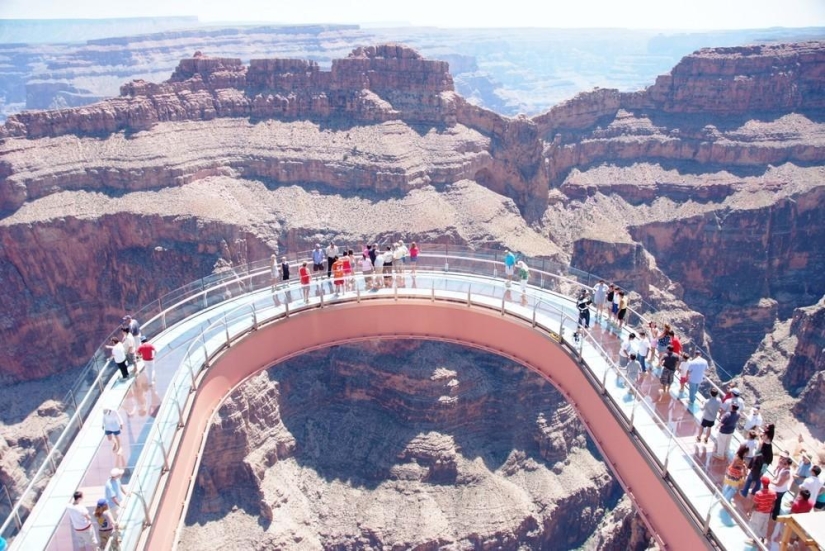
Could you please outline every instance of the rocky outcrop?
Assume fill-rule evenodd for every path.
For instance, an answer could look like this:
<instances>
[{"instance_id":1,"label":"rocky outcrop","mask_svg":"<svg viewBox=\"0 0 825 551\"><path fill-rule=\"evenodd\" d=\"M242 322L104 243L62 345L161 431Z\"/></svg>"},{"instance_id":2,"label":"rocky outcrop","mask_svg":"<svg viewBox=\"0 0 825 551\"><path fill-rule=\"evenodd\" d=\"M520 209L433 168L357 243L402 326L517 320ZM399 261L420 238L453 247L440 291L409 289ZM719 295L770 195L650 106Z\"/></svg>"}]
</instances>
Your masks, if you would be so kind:
<instances>
[{"instance_id":1,"label":"rocky outcrop","mask_svg":"<svg viewBox=\"0 0 825 551\"><path fill-rule=\"evenodd\" d=\"M373 341L312 353L262 373L233 394L221 408L211 428L181 547L194 550L207 540L225 546L246 546L248 542L279 548L299 541L314 547L344 549L398 547L456 549L468 546L503 549L577 548L614 504L620 491L602 463L593 456L586 432L571 408L548 382L502 359L449 344Z\"/></svg>"},{"instance_id":2,"label":"rocky outcrop","mask_svg":"<svg viewBox=\"0 0 825 551\"><path fill-rule=\"evenodd\" d=\"M120 97L87 107L46 112L26 112L9 118L3 130L4 135L32 138L53 137L71 133L101 135L122 131L132 132L149 129L159 122L186 120L208 120L218 117L239 117L295 119L345 119L348 124L363 124L403 119L415 124L449 125L455 121L450 102L441 101L441 93L454 90L447 62L424 60L415 50L402 46L385 44L354 50L347 59L335 60L330 71L321 71L315 62L288 60L253 60L247 68L239 59L206 57L197 51L193 58L182 60L169 81L159 84L136 81L122 86Z\"/></svg>"},{"instance_id":3,"label":"rocky outcrop","mask_svg":"<svg viewBox=\"0 0 825 551\"><path fill-rule=\"evenodd\" d=\"M116 328L125 312L135 312L169 290L179 287L182 282L198 279L211 271L217 258L225 256L220 244L229 243L229 259L243 265L248 255L263 257L269 250L254 237L217 222L209 223L191 218L172 221L161 216L135 216L121 213L98 217L65 217L45 223L0 225L0 275L4 282L0 303L4 315L0 319L4 345L0 352L1 380L8 382L42 378L86 363L108 332Z\"/></svg>"},{"instance_id":4,"label":"rocky outcrop","mask_svg":"<svg viewBox=\"0 0 825 551\"><path fill-rule=\"evenodd\" d=\"M783 381L790 392L796 395L806 389L809 384L813 382L817 374L825 370L825 296L817 304L795 310L791 322L790 333L796 340L796 345L783 376ZM811 403L806 398L805 402Z\"/></svg>"}]
</instances>

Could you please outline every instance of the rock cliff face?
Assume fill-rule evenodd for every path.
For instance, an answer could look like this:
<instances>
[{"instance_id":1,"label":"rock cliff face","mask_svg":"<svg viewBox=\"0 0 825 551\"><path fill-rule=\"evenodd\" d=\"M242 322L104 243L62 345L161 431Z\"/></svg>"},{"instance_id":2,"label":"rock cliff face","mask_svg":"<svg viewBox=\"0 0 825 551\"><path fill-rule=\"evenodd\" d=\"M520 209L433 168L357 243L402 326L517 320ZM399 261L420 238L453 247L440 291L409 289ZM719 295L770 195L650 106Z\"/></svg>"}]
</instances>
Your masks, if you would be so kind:
<instances>
[{"instance_id":1,"label":"rock cliff face","mask_svg":"<svg viewBox=\"0 0 825 551\"><path fill-rule=\"evenodd\" d=\"M593 453L586 433L570 407L548 382L502 359L449 344L374 341L306 355L260 374L234 393L221 408L210 431L181 548L200 549L206 541L226 547L285 547L298 544L314 548L373 549L390 547L428 549L490 548L505 549L577 548L613 506L621 493L605 466Z\"/></svg>"},{"instance_id":2,"label":"rock cliff face","mask_svg":"<svg viewBox=\"0 0 825 551\"><path fill-rule=\"evenodd\" d=\"M10 117L5 126L6 135L36 138L75 134L105 135L120 131L132 132L149 129L159 122L187 120L208 120L218 117L237 117L299 119L343 119L348 124L368 124L403 118L414 123L444 125L454 121L453 104L441 98L441 93L454 90L447 62L422 59L418 53L404 46L381 45L356 49L346 59L334 60L330 71L322 71L315 62L283 59L252 60L248 68L238 59L205 57L198 51L193 58L182 60L169 81L160 85L138 80L123 86L120 97L87 107L45 112L26 112Z\"/></svg>"},{"instance_id":3,"label":"rock cliff face","mask_svg":"<svg viewBox=\"0 0 825 551\"><path fill-rule=\"evenodd\" d=\"M276 251L306 250L318 241L365 242L402 237L421 241L504 247L563 260L618 281L664 312L690 340L709 347L723 374L736 375L777 321L819 300L825 290L822 211L825 156L821 64L825 43L809 43L701 50L688 57L648 89L634 93L603 89L578 96L540 116L508 118L473 105L456 93L446 63L423 58L411 48L391 44L360 48L324 69L310 60L262 59L243 64L237 59L198 55L182 60L171 78L159 84L138 80L123 86L121 96L87 107L16 115L3 127L0 148L0 269L9 285L0 290L0 338L10 345L1 365L7 381L38 377L65 367L49 361L57 342L72 341L70 364L80 364L118 316L207 271L216 261L259 260Z\"/></svg>"}]
</instances>

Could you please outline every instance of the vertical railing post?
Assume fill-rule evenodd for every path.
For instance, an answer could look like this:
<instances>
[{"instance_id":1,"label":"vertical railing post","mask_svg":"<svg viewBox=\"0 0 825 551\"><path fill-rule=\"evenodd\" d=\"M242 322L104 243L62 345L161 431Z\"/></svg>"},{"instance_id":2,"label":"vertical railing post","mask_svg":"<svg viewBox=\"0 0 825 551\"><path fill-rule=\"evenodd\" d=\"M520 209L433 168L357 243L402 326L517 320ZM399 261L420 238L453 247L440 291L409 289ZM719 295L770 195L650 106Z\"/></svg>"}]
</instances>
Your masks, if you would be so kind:
<instances>
[{"instance_id":1,"label":"vertical railing post","mask_svg":"<svg viewBox=\"0 0 825 551\"><path fill-rule=\"evenodd\" d=\"M52 448L50 440L47 433L43 430L44 441L46 446L47 453L47 457L49 458L51 466L53 473L56 473L56 464L54 460L54 457L52 453Z\"/></svg>"},{"instance_id":2,"label":"vertical railing post","mask_svg":"<svg viewBox=\"0 0 825 551\"><path fill-rule=\"evenodd\" d=\"M500 313L503 317L505 313L505 295L503 295L501 300L501 304ZM535 314L535 309L534 312Z\"/></svg>"},{"instance_id":3,"label":"vertical railing post","mask_svg":"<svg viewBox=\"0 0 825 551\"><path fill-rule=\"evenodd\" d=\"M160 433L160 429L158 427L157 434L157 442L162 452L163 459L163 463L162 472L165 473L170 471L169 467L168 456L166 448L163 443L162 436Z\"/></svg>"},{"instance_id":4,"label":"vertical railing post","mask_svg":"<svg viewBox=\"0 0 825 551\"><path fill-rule=\"evenodd\" d=\"M541 302L541 300L539 300L534 303L534 306L532 316L532 326L534 329L537 325L537 309L539 305Z\"/></svg>"},{"instance_id":5,"label":"vertical railing post","mask_svg":"<svg viewBox=\"0 0 825 551\"><path fill-rule=\"evenodd\" d=\"M15 521L18 530L22 529L22 524L21 520L19 516L19 511L14 507L14 503L11 498L8 489L8 487L4 485L3 488L10 505L10 511L14 511Z\"/></svg>"},{"instance_id":6,"label":"vertical railing post","mask_svg":"<svg viewBox=\"0 0 825 551\"><path fill-rule=\"evenodd\" d=\"M183 408L180 403L176 395L173 399L174 402L179 415L178 425L177 423L178 428L182 428L184 426L183 417Z\"/></svg>"},{"instance_id":7,"label":"vertical railing post","mask_svg":"<svg viewBox=\"0 0 825 551\"><path fill-rule=\"evenodd\" d=\"M718 497L712 501L705 516L703 523L702 532L705 536L708 534L710 528L709 528L712 510L720 501Z\"/></svg>"},{"instance_id":8,"label":"vertical railing post","mask_svg":"<svg viewBox=\"0 0 825 551\"><path fill-rule=\"evenodd\" d=\"M359 303L361 302L361 298L360 287L358 284L357 279L355 284L356 288L356 302Z\"/></svg>"},{"instance_id":9,"label":"vertical railing post","mask_svg":"<svg viewBox=\"0 0 825 551\"><path fill-rule=\"evenodd\" d=\"M166 316L166 312L167 311L163 310L161 316L162 330L164 330L164 332L167 328Z\"/></svg>"},{"instance_id":10,"label":"vertical railing post","mask_svg":"<svg viewBox=\"0 0 825 551\"><path fill-rule=\"evenodd\" d=\"M286 293L284 296L285 318L286 317L288 318L290 315L289 301L287 300Z\"/></svg>"},{"instance_id":11,"label":"vertical railing post","mask_svg":"<svg viewBox=\"0 0 825 551\"><path fill-rule=\"evenodd\" d=\"M78 412L78 406L74 393L72 389L69 389L69 396L72 403L73 409L74 407L75 412Z\"/></svg>"},{"instance_id":12,"label":"vertical railing post","mask_svg":"<svg viewBox=\"0 0 825 551\"><path fill-rule=\"evenodd\" d=\"M635 416L635 412L639 402L639 400L634 391L634 403L631 411L630 422L630 431L631 433L635 432L634 422ZM629 379L627 384L630 384Z\"/></svg>"},{"instance_id":13,"label":"vertical railing post","mask_svg":"<svg viewBox=\"0 0 825 551\"><path fill-rule=\"evenodd\" d=\"M393 277L392 282L393 280L394 297L394 301L397 302L398 300L398 288L397 281L395 277Z\"/></svg>"},{"instance_id":14,"label":"vertical railing post","mask_svg":"<svg viewBox=\"0 0 825 551\"><path fill-rule=\"evenodd\" d=\"M253 326L254 330L258 330L259 327L258 322L257 313L256 308L254 300L251 305L252 309L253 321Z\"/></svg>"},{"instance_id":15,"label":"vertical railing post","mask_svg":"<svg viewBox=\"0 0 825 551\"><path fill-rule=\"evenodd\" d=\"M229 333L227 319L226 314L224 311L223 317L223 321L225 329L225 336L226 342L225 342L227 346L230 346L230 337Z\"/></svg>"},{"instance_id":16,"label":"vertical railing post","mask_svg":"<svg viewBox=\"0 0 825 551\"><path fill-rule=\"evenodd\" d=\"M470 307L471 305L471 284L468 285L467 300L467 306Z\"/></svg>"},{"instance_id":17,"label":"vertical railing post","mask_svg":"<svg viewBox=\"0 0 825 551\"><path fill-rule=\"evenodd\" d=\"M607 376L610 370L608 366L607 368L605 368L604 374L601 383L601 390L602 394L606 394L606 386Z\"/></svg>"},{"instance_id":18,"label":"vertical railing post","mask_svg":"<svg viewBox=\"0 0 825 551\"><path fill-rule=\"evenodd\" d=\"M666 456L663 464L662 471L662 477L667 479L668 473L668 468L669 458L673 441L673 433L669 431L669 437Z\"/></svg>"},{"instance_id":19,"label":"vertical railing post","mask_svg":"<svg viewBox=\"0 0 825 551\"><path fill-rule=\"evenodd\" d=\"M324 290L323 283L319 283L320 295L320 308L324 309L324 297L325 295Z\"/></svg>"},{"instance_id":20,"label":"vertical railing post","mask_svg":"<svg viewBox=\"0 0 825 551\"><path fill-rule=\"evenodd\" d=\"M132 495L137 495L141 503L144 514L144 521L143 523L145 527L151 526L152 522L150 514L148 505L143 495L142 489L137 492L133 492Z\"/></svg>"},{"instance_id":21,"label":"vertical railing post","mask_svg":"<svg viewBox=\"0 0 825 551\"><path fill-rule=\"evenodd\" d=\"M435 283L434 278L431 282L431 302L435 303Z\"/></svg>"},{"instance_id":22,"label":"vertical railing post","mask_svg":"<svg viewBox=\"0 0 825 551\"><path fill-rule=\"evenodd\" d=\"M194 370L192 364L192 359L190 355L187 355L186 362L187 360L191 381L190 393L196 391L196 379ZM208 355L206 353L205 348L204 350L205 363L208 359Z\"/></svg>"}]
</instances>

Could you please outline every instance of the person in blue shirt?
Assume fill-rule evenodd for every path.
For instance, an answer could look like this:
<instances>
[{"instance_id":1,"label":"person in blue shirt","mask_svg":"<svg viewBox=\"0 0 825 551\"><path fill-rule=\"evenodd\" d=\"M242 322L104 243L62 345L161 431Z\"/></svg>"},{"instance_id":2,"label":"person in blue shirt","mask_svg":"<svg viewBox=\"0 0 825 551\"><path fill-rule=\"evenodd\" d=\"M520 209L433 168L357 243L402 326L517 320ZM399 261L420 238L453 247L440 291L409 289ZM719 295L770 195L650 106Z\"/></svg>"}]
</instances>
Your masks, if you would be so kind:
<instances>
[{"instance_id":1,"label":"person in blue shirt","mask_svg":"<svg viewBox=\"0 0 825 551\"><path fill-rule=\"evenodd\" d=\"M508 286L514 274L514 272L516 262L516 258L514 254L508 249L505 254L504 259L506 279Z\"/></svg>"}]
</instances>

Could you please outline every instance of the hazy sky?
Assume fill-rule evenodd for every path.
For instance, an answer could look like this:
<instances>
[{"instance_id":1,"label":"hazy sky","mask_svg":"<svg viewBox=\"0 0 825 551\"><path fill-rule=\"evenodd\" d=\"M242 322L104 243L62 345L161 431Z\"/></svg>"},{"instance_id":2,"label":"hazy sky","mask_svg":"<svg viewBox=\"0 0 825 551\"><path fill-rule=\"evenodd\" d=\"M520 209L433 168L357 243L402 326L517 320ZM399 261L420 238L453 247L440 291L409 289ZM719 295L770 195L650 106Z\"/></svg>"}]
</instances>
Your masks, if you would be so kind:
<instances>
[{"instance_id":1,"label":"hazy sky","mask_svg":"<svg viewBox=\"0 0 825 551\"><path fill-rule=\"evenodd\" d=\"M321 23L354 23L369 24L384 23L447 27L613 27L659 29L728 29L745 28L825 26L825 0L505 0L501 1L431 0L363 0L357 1L335 0L136 0L0 0L0 18L98 18L185 15L196 15L203 21L261 21L296 24Z\"/></svg>"}]
</instances>

